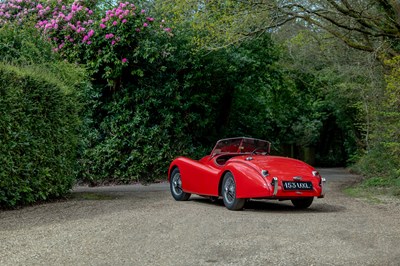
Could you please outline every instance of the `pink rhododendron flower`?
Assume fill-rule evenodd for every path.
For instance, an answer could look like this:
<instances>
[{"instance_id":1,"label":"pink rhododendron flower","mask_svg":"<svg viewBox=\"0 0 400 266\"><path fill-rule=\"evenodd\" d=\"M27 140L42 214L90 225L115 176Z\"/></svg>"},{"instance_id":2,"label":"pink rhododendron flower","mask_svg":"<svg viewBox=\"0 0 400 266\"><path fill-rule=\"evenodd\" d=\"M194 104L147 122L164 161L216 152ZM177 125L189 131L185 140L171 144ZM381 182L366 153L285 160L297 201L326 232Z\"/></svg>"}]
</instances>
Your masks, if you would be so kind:
<instances>
[{"instance_id":1,"label":"pink rhododendron flower","mask_svg":"<svg viewBox=\"0 0 400 266\"><path fill-rule=\"evenodd\" d=\"M127 22L126 18L125 20L124 18L122 21L123 24Z\"/></svg>"},{"instance_id":2,"label":"pink rhododendron flower","mask_svg":"<svg viewBox=\"0 0 400 266\"><path fill-rule=\"evenodd\" d=\"M93 36L94 34L94 30L92 29L90 30L89 31L87 35L89 38Z\"/></svg>"},{"instance_id":3,"label":"pink rhododendron flower","mask_svg":"<svg viewBox=\"0 0 400 266\"><path fill-rule=\"evenodd\" d=\"M106 25L105 24L101 24L99 25L101 29L107 28L106 27Z\"/></svg>"},{"instance_id":4,"label":"pink rhododendron flower","mask_svg":"<svg viewBox=\"0 0 400 266\"><path fill-rule=\"evenodd\" d=\"M127 58L123 58L121 61L123 62L121 63L126 63L127 62Z\"/></svg>"},{"instance_id":5,"label":"pink rhododendron flower","mask_svg":"<svg viewBox=\"0 0 400 266\"><path fill-rule=\"evenodd\" d=\"M113 21L113 25L115 26L119 23L117 21Z\"/></svg>"},{"instance_id":6,"label":"pink rhododendron flower","mask_svg":"<svg viewBox=\"0 0 400 266\"><path fill-rule=\"evenodd\" d=\"M143 27L147 27L148 25L149 24L145 23L144 22Z\"/></svg>"},{"instance_id":7,"label":"pink rhododendron flower","mask_svg":"<svg viewBox=\"0 0 400 266\"><path fill-rule=\"evenodd\" d=\"M114 37L114 34L110 33L108 34L106 34L105 37L106 39L110 39Z\"/></svg>"}]
</instances>

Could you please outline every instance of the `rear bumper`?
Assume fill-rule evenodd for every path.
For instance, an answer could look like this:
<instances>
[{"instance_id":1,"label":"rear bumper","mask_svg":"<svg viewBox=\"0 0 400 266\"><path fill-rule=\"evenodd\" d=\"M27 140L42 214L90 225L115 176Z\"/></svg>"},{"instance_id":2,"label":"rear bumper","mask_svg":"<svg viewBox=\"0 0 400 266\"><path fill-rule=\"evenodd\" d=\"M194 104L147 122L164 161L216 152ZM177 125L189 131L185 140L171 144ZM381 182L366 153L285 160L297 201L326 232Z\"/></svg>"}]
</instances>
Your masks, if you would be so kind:
<instances>
[{"instance_id":1,"label":"rear bumper","mask_svg":"<svg viewBox=\"0 0 400 266\"><path fill-rule=\"evenodd\" d=\"M324 198L325 194L326 179L325 178L321 178L319 183L315 184L316 183L312 184L314 185L312 190L284 190L282 184L282 180L278 179L278 177L273 177L271 184L272 189L273 193L271 198L282 199L289 199L303 197L313 197Z\"/></svg>"}]
</instances>

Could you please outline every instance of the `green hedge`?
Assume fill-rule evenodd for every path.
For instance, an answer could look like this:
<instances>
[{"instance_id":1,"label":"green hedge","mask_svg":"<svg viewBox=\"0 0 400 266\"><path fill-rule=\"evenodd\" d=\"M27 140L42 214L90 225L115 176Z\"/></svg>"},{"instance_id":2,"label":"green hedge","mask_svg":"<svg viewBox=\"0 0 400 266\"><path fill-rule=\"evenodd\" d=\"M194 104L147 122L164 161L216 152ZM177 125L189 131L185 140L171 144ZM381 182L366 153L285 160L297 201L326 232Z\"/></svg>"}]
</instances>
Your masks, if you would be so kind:
<instances>
[{"instance_id":1,"label":"green hedge","mask_svg":"<svg viewBox=\"0 0 400 266\"><path fill-rule=\"evenodd\" d=\"M0 62L0 197L0 207L11 207L49 199L62 196L69 191L75 181L76 157L78 142L78 130L80 123L79 114L80 106L77 94L72 86L67 86L44 68L35 67L17 67L6 64Z\"/></svg>"}]
</instances>

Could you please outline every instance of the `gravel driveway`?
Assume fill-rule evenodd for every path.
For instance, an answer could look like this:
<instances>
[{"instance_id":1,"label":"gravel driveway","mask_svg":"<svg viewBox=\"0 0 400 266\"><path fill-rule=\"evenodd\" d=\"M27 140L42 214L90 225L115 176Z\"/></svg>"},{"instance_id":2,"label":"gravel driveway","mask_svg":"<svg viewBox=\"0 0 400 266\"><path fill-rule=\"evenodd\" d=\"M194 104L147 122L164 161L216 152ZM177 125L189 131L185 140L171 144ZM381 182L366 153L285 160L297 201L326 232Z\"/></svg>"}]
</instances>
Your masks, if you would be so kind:
<instances>
[{"instance_id":1,"label":"gravel driveway","mask_svg":"<svg viewBox=\"0 0 400 266\"><path fill-rule=\"evenodd\" d=\"M70 200L31 207L13 211L0 211L0 265L380 265L400 265L400 200L394 200L384 203L371 203L367 201L348 197L341 192L343 185L357 178L342 169L320 169L321 174L328 179L328 191L325 199L316 199L309 209L301 211L295 210L290 202L264 201L253 201L246 205L246 209L240 212L228 211L221 202L212 204L206 199L194 196L187 202L176 202L171 197L166 183L147 186L121 186L94 188L79 187L75 189Z\"/></svg>"}]
</instances>

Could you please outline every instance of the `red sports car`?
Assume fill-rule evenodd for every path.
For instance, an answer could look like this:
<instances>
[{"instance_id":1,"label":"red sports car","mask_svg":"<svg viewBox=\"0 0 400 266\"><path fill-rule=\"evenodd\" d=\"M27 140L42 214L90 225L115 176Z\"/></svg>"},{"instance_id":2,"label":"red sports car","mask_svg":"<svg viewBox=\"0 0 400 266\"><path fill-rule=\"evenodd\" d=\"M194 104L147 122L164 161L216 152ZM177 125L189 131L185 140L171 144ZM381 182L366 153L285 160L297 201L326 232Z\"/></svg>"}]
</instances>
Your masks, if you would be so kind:
<instances>
[{"instance_id":1,"label":"red sports car","mask_svg":"<svg viewBox=\"0 0 400 266\"><path fill-rule=\"evenodd\" d=\"M240 137L219 140L210 154L197 161L183 157L179 157L173 160L169 168L168 177L171 193L175 200L180 201L188 200L192 193L207 197L214 200L221 196L225 206L231 210L241 210L248 199L266 199L291 200L295 208L307 208L312 204L314 197L323 198L324 194L325 179L311 166L299 160L283 157L269 155L271 143L267 141L251 138Z\"/></svg>"}]
</instances>

